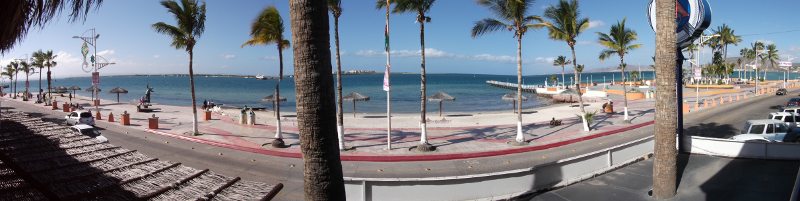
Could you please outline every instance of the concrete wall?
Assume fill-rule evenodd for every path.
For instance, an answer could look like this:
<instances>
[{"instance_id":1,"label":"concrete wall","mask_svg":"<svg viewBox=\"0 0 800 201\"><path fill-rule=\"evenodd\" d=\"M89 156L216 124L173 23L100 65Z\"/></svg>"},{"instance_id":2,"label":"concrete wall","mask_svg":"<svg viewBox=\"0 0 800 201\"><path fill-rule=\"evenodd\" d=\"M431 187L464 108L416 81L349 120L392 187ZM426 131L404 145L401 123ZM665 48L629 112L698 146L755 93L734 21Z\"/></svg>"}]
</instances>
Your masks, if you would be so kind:
<instances>
[{"instance_id":1,"label":"concrete wall","mask_svg":"<svg viewBox=\"0 0 800 201\"><path fill-rule=\"evenodd\" d=\"M492 200L508 198L539 190L563 186L583 180L635 161L653 152L653 137L647 137L624 144L582 155L528 168L493 173L447 177L411 178L361 178L345 177L345 186L348 200L471 200Z\"/></svg>"},{"instance_id":2,"label":"concrete wall","mask_svg":"<svg viewBox=\"0 0 800 201\"><path fill-rule=\"evenodd\" d=\"M684 148L689 152L695 154L700 154L721 156L739 158L770 159L800 160L800 144L794 143L760 142L743 142L726 139L692 136L684 139Z\"/></svg>"}]
</instances>

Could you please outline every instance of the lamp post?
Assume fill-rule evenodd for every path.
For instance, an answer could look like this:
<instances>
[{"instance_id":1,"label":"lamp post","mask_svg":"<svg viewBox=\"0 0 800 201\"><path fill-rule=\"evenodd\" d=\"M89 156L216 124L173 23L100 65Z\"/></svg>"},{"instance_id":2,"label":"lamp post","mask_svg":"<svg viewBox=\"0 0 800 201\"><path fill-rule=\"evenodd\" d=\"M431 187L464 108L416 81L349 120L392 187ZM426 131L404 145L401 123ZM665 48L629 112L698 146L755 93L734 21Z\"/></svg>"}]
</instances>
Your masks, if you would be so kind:
<instances>
[{"instance_id":1,"label":"lamp post","mask_svg":"<svg viewBox=\"0 0 800 201\"><path fill-rule=\"evenodd\" d=\"M97 53L96 43L99 36L94 28L92 28L84 32L83 36L74 36L71 38L79 39L83 40L85 44L91 45L93 50L92 55L90 58L91 63L91 67L89 67L89 64L85 61L88 50L86 47L82 48L82 53L84 57L84 61L82 65L83 70L87 72L92 72L93 99L93 103L91 103L95 105L95 110L99 112L99 95L97 90L99 89L99 74L98 70L108 65L116 63L103 62L99 62L98 58ZM88 34L90 36L84 36Z\"/></svg>"},{"instance_id":2,"label":"lamp post","mask_svg":"<svg viewBox=\"0 0 800 201\"><path fill-rule=\"evenodd\" d=\"M702 74L701 76L697 76L697 71L702 71L702 66L700 62L700 58L702 55L703 44L707 42L709 40L715 37L719 37L722 35L718 34L714 34L709 36L703 35L699 38L701 39L697 41L698 47L696 51L697 52L697 56L695 58L695 62L693 62L697 67L697 69L693 68L695 74L694 76L695 80L700 80L701 78L702 80ZM696 87L696 104L695 108L699 107L699 85L698 81L696 81L695 85Z\"/></svg>"}]
</instances>

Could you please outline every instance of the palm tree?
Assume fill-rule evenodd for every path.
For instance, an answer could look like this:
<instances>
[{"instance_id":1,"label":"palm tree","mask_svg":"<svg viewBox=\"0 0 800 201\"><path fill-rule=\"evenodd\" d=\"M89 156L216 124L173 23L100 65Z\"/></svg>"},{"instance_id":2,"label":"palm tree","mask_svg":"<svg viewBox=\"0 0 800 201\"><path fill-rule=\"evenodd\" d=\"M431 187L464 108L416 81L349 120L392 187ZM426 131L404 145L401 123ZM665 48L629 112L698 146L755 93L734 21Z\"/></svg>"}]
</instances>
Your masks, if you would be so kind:
<instances>
[{"instance_id":1,"label":"palm tree","mask_svg":"<svg viewBox=\"0 0 800 201\"><path fill-rule=\"evenodd\" d=\"M18 74L20 71L20 63L16 61L13 61L9 64L14 71L13 76L14 76L13 89L13 99L16 99L18 96L18 92L17 88L18 84Z\"/></svg>"},{"instance_id":2,"label":"palm tree","mask_svg":"<svg viewBox=\"0 0 800 201\"><path fill-rule=\"evenodd\" d=\"M619 56L620 60L621 72L624 84L625 81L625 67L624 56L630 51L641 47L641 44L632 44L638 37L636 32L625 27L626 18L615 25L611 26L609 33L597 32L599 38L598 39L599 43L606 48L600 52L599 59L602 61L614 55ZM624 120L628 120L627 87L623 84L624 103Z\"/></svg>"},{"instance_id":3,"label":"palm tree","mask_svg":"<svg viewBox=\"0 0 800 201\"><path fill-rule=\"evenodd\" d=\"M517 42L517 75L518 81L516 107L522 109L522 39L529 28L538 28L534 22L542 20L539 16L531 15L527 15L528 9L533 6L534 0L478 0L478 4L487 7L492 14L496 15L499 19L487 18L476 22L471 32L471 36L475 38L494 31L503 30L512 31ZM525 143L525 139L522 132L522 116L520 111L517 115L517 132L515 140L516 145Z\"/></svg>"},{"instance_id":4,"label":"palm tree","mask_svg":"<svg viewBox=\"0 0 800 201\"><path fill-rule=\"evenodd\" d=\"M69 12L68 19L71 22L81 20L85 20L86 16L91 9L96 9L102 4L103 0L65 0L53 1L31 0L17 0L13 1L0 1L0 19L5 19L0 26L0 53L4 53L13 48L16 43L21 41L32 27L36 27L43 28L49 21L57 16L63 11Z\"/></svg>"},{"instance_id":5,"label":"palm tree","mask_svg":"<svg viewBox=\"0 0 800 201\"><path fill-rule=\"evenodd\" d=\"M33 53L33 57L35 58L36 62L37 63L41 64L43 66L47 67L47 86L48 91L47 96L47 100L45 101L45 105L49 105L52 101L51 88L51 82L52 78L51 73L51 68L55 67L58 63L54 59L59 55L54 55L51 49L46 52L45 52L41 50L38 51Z\"/></svg>"},{"instance_id":6,"label":"palm tree","mask_svg":"<svg viewBox=\"0 0 800 201\"><path fill-rule=\"evenodd\" d=\"M279 87L283 77L283 50L289 48L290 42L283 37L284 28L283 21L278 10L277 10L275 6L269 6L262 10L251 25L251 38L242 45L242 47L249 46L275 44L278 51L279 59L279 78L275 86L275 97L280 97L280 92ZM280 148L284 148L285 144L283 141L282 136L280 114L280 101L275 101L276 107L275 106L277 123L275 138L271 144L273 147Z\"/></svg>"},{"instance_id":7,"label":"palm tree","mask_svg":"<svg viewBox=\"0 0 800 201\"><path fill-rule=\"evenodd\" d=\"M553 65L558 67L559 65L562 69L562 74L561 72L562 78L562 85L565 85L565 66L571 64L571 61L567 60L568 59L564 56L559 56L553 61Z\"/></svg>"},{"instance_id":8,"label":"palm tree","mask_svg":"<svg viewBox=\"0 0 800 201\"><path fill-rule=\"evenodd\" d=\"M43 58L39 55L41 55L41 50L36 52L35 51L32 55L33 60L32 65L32 66L37 67L40 69L36 72L39 74L38 86L37 97L37 103L40 103L38 102L42 100L39 98L43 96L42 91L43 93L42 86L42 71L45 66L44 63Z\"/></svg>"},{"instance_id":9,"label":"palm tree","mask_svg":"<svg viewBox=\"0 0 800 201\"><path fill-rule=\"evenodd\" d=\"M692 43L687 46L687 47L683 49L684 52L688 52L690 56L690 60L692 60L693 61L696 55L695 54L699 47L696 43ZM699 80L694 80L695 83L699 82ZM694 69L695 68L693 64L692 65L692 69ZM651 67L653 67L652 64Z\"/></svg>"},{"instance_id":10,"label":"palm tree","mask_svg":"<svg viewBox=\"0 0 800 201\"><path fill-rule=\"evenodd\" d=\"M714 40L718 42L723 52L724 59L727 60L728 46L729 45L737 45L742 41L742 37L737 35L735 35L735 30L731 29L727 24L721 24L723 25L717 27L716 29L712 30L715 35L719 33L719 37L712 38L711 40Z\"/></svg>"},{"instance_id":11,"label":"palm tree","mask_svg":"<svg viewBox=\"0 0 800 201\"><path fill-rule=\"evenodd\" d=\"M174 0L161 0L161 5L166 8L168 12L172 14L177 22L177 27L163 22L159 22L152 24L152 28L157 32L169 36L172 40L171 46L176 48L185 50L189 56L189 75L193 117L193 124L192 135L199 135L197 120L197 115L196 102L193 65L193 51L198 39L204 31L204 24L206 17L206 6L205 2L200 3L196 0L181 0L180 4Z\"/></svg>"},{"instance_id":12,"label":"palm tree","mask_svg":"<svg viewBox=\"0 0 800 201\"><path fill-rule=\"evenodd\" d=\"M328 0L328 7L331 14L334 18L334 34L336 53L336 63L337 67L336 80L337 104L337 134L339 145L339 150L345 150L344 137L343 117L342 82L341 75L342 77L341 64L340 50L339 29L339 19L342 13L341 0Z\"/></svg>"},{"instance_id":13,"label":"palm tree","mask_svg":"<svg viewBox=\"0 0 800 201\"><path fill-rule=\"evenodd\" d=\"M12 85L14 80L13 81L13 76L15 72L13 71L15 71L12 65L10 64L9 64L2 70L4 70L1 74L0 72L0 76L8 76L9 78L9 86L13 86ZM13 95L9 95L10 98ZM9 87L10 89L8 90L11 90L11 88ZM14 91L10 92L13 93L13 92Z\"/></svg>"},{"instance_id":14,"label":"palm tree","mask_svg":"<svg viewBox=\"0 0 800 201\"><path fill-rule=\"evenodd\" d=\"M589 27L589 18L580 18L579 4L577 0L560 0L557 5L548 7L545 11L544 17L550 21L543 21L541 25L542 26L547 28L549 32L549 37L554 40L565 41L570 48L572 53L573 61L572 60L573 67L577 67L575 51L576 38L585 30ZM578 94L582 119L583 123L584 131L589 131L588 123L585 114L586 114L580 89L580 82L576 82L576 90ZM579 73L575 70L575 76L576 80L579 80Z\"/></svg>"},{"instance_id":15,"label":"palm tree","mask_svg":"<svg viewBox=\"0 0 800 201\"><path fill-rule=\"evenodd\" d=\"M655 137L653 177L653 186L652 195L655 199L660 200L672 198L676 193L677 158L676 141L675 133L677 128L677 101L676 87L678 84L675 79L677 75L675 71L677 54L676 37L675 31L676 29L675 16L676 0L660 0L655 2L656 10L656 86L658 90L656 92Z\"/></svg>"},{"instance_id":16,"label":"palm tree","mask_svg":"<svg viewBox=\"0 0 800 201\"><path fill-rule=\"evenodd\" d=\"M329 24L327 6L319 1L305 0L294 0L290 2L291 30L294 47L294 69L297 103L298 124L300 143L304 164L304 200L346 200L341 162L336 140L333 136L335 127L335 97L332 85L330 41Z\"/></svg>"},{"instance_id":17,"label":"palm tree","mask_svg":"<svg viewBox=\"0 0 800 201\"><path fill-rule=\"evenodd\" d=\"M28 62L24 61L20 61L19 63L20 67L20 71L24 72L25 76L25 91L23 94L23 99L24 101L28 101L29 93L30 93L29 88L29 76L36 72L32 65Z\"/></svg>"},{"instance_id":18,"label":"palm tree","mask_svg":"<svg viewBox=\"0 0 800 201\"><path fill-rule=\"evenodd\" d=\"M425 24L430 22L431 18L427 14L430 10L435 0L395 0L390 3L394 5L393 13L416 13L416 23L419 23L420 33L421 69L420 74L421 78L420 99L420 127L421 129L420 144L416 149L420 151L431 151L435 148L429 144L427 139L426 114L426 105L427 101L426 92L426 72L425 49ZM376 3L378 9L385 8L388 6L386 0L377 0Z\"/></svg>"}]
</instances>

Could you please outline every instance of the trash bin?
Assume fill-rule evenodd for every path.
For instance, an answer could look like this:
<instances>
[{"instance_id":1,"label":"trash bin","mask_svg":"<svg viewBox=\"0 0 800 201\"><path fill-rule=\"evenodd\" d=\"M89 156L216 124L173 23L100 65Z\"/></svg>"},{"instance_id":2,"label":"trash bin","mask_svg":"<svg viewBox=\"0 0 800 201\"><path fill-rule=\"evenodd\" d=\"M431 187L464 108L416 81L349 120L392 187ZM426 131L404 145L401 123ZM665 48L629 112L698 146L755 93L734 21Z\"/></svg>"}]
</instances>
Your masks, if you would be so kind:
<instances>
[{"instance_id":1,"label":"trash bin","mask_svg":"<svg viewBox=\"0 0 800 201\"><path fill-rule=\"evenodd\" d=\"M256 118L255 117L255 113L251 110L253 109L251 109L248 114L248 125L255 125Z\"/></svg>"},{"instance_id":2,"label":"trash bin","mask_svg":"<svg viewBox=\"0 0 800 201\"><path fill-rule=\"evenodd\" d=\"M156 115L154 113L151 118L148 118L148 128L151 129L157 129L159 128L158 121L158 117L154 116Z\"/></svg>"},{"instance_id":3,"label":"trash bin","mask_svg":"<svg viewBox=\"0 0 800 201\"><path fill-rule=\"evenodd\" d=\"M62 111L65 112L70 112L70 108L71 108L69 104L67 103L63 103L62 106Z\"/></svg>"},{"instance_id":4,"label":"trash bin","mask_svg":"<svg viewBox=\"0 0 800 201\"><path fill-rule=\"evenodd\" d=\"M211 116L212 112L208 110L205 110L204 113L204 120L207 121L211 120Z\"/></svg>"},{"instance_id":5,"label":"trash bin","mask_svg":"<svg viewBox=\"0 0 800 201\"><path fill-rule=\"evenodd\" d=\"M125 111L124 112L121 116L122 116L121 123L122 125L126 126L130 125L130 114Z\"/></svg>"},{"instance_id":6,"label":"trash bin","mask_svg":"<svg viewBox=\"0 0 800 201\"><path fill-rule=\"evenodd\" d=\"M52 101L52 105L50 106L52 106L52 110L57 110L58 108L57 101L53 100L55 101Z\"/></svg>"}]
</instances>

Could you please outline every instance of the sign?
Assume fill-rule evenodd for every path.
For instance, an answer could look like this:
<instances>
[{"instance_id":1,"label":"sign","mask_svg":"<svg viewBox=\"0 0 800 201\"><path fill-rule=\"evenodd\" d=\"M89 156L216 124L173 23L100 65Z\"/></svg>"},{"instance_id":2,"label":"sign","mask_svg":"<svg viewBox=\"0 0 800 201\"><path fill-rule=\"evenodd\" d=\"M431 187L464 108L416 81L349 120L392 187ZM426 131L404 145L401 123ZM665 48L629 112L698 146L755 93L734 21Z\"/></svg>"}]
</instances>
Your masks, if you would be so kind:
<instances>
[{"instance_id":1,"label":"sign","mask_svg":"<svg viewBox=\"0 0 800 201\"><path fill-rule=\"evenodd\" d=\"M92 75L92 84L94 85L98 85L100 83L100 79L99 72L93 72Z\"/></svg>"},{"instance_id":2,"label":"sign","mask_svg":"<svg viewBox=\"0 0 800 201\"><path fill-rule=\"evenodd\" d=\"M711 22L711 10L707 0L676 0L676 30L677 38L676 42L681 49L682 49L688 46L696 39L702 35L703 31L709 27ZM656 11L655 0L651 0L649 7L649 12L648 14L651 27L655 32L656 28Z\"/></svg>"},{"instance_id":3,"label":"sign","mask_svg":"<svg viewBox=\"0 0 800 201\"><path fill-rule=\"evenodd\" d=\"M694 68L694 71L693 76L695 80L698 80L702 79L702 69L700 68Z\"/></svg>"},{"instance_id":4,"label":"sign","mask_svg":"<svg viewBox=\"0 0 800 201\"><path fill-rule=\"evenodd\" d=\"M779 67L792 67L792 62L786 61L782 61L778 63Z\"/></svg>"}]
</instances>

